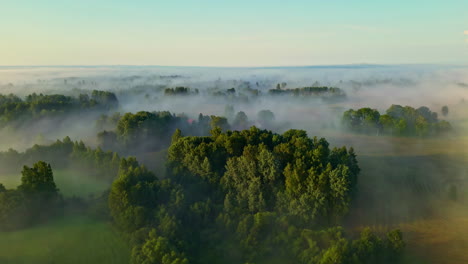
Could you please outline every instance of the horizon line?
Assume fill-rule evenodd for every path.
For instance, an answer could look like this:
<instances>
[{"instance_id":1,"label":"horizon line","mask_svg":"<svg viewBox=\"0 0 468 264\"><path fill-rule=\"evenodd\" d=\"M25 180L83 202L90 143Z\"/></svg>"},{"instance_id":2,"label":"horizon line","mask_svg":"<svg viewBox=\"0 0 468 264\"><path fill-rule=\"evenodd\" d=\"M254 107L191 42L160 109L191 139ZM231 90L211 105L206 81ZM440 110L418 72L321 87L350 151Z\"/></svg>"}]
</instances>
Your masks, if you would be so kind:
<instances>
[{"instance_id":1,"label":"horizon line","mask_svg":"<svg viewBox=\"0 0 468 264\"><path fill-rule=\"evenodd\" d=\"M24 68L29 67L36 68L59 67L68 68L86 67L90 68L97 67L95 68L102 67L156 67L179 68L239 68L252 69L259 68L257 69L274 68L312 68L341 67L345 68L350 67L376 67L399 66L446 66L467 67L468 64L446 63L391 63L385 64L375 63L351 63L349 64L319 64L297 65L282 65L272 66L274 65L266 66L210 66L188 65L173 65L139 64L49 64L51 65L45 64L17 65L0 65L0 68Z\"/></svg>"}]
</instances>

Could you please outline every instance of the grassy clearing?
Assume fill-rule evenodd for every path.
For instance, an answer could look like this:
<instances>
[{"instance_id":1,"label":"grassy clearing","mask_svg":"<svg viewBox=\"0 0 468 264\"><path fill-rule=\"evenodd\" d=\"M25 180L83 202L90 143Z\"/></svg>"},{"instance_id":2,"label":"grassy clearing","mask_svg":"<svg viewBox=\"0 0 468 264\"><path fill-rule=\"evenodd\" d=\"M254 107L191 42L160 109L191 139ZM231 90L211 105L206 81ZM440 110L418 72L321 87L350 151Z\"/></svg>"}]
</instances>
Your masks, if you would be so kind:
<instances>
[{"instance_id":1,"label":"grassy clearing","mask_svg":"<svg viewBox=\"0 0 468 264\"><path fill-rule=\"evenodd\" d=\"M468 263L468 217L459 217L461 218L439 219L439 218L423 220L411 223L402 224L401 228L405 235L408 247L408 251L429 263L448 264L463 264Z\"/></svg>"},{"instance_id":2,"label":"grassy clearing","mask_svg":"<svg viewBox=\"0 0 468 264\"><path fill-rule=\"evenodd\" d=\"M468 137L464 136L449 138L430 139L378 137L358 135L350 135L335 138L335 142L341 142L337 145L354 146L358 155L358 159L362 170L359 180L359 193L356 208L353 208L347 226L351 228L355 227L370 226L379 231L385 232L394 228L400 228L403 232L407 245L407 263L428 263L455 264L468 263ZM449 198L449 186L456 186L458 199L454 201Z\"/></svg>"},{"instance_id":3,"label":"grassy clearing","mask_svg":"<svg viewBox=\"0 0 468 264\"><path fill-rule=\"evenodd\" d=\"M62 194L66 197L77 196L82 197L86 197L93 194L98 194L104 191L111 186L110 184L104 181L101 181L89 175L80 171L68 170L54 170L54 179L57 186ZM4 174L0 175L0 183L4 184L8 188L16 188L20 184L21 180L21 174L20 173L16 174Z\"/></svg>"},{"instance_id":4,"label":"grassy clearing","mask_svg":"<svg viewBox=\"0 0 468 264\"><path fill-rule=\"evenodd\" d=\"M0 263L5 264L17 264L32 263L41 264L62 263L73 264L84 263L88 264L97 263L101 264L110 263L129 263L129 258L130 250L127 245L112 229L109 224L93 220L83 217L65 217L65 218L40 226L23 230L8 232L0 232Z\"/></svg>"},{"instance_id":5,"label":"grassy clearing","mask_svg":"<svg viewBox=\"0 0 468 264\"><path fill-rule=\"evenodd\" d=\"M371 226L375 231L384 233L394 228L398 228L402 230L407 245L404 263L413 264L425 263L444 264L463 264L468 263L468 207L458 202L446 202L437 204L440 210L437 214L427 218L423 218L390 226L377 224ZM365 226L361 226L356 229L361 229Z\"/></svg>"}]
</instances>

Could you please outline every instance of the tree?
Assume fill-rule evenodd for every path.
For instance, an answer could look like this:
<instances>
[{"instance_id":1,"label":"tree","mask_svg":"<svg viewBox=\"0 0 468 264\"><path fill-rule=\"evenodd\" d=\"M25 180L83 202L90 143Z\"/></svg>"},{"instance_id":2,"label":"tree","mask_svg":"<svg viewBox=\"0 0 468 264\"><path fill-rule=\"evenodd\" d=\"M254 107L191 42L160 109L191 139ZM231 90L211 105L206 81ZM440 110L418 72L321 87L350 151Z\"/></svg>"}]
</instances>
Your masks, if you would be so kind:
<instances>
[{"instance_id":1,"label":"tree","mask_svg":"<svg viewBox=\"0 0 468 264\"><path fill-rule=\"evenodd\" d=\"M275 117L272 111L268 110L262 110L257 113L257 118L259 122L261 125L266 127L271 126L275 119Z\"/></svg>"},{"instance_id":2,"label":"tree","mask_svg":"<svg viewBox=\"0 0 468 264\"><path fill-rule=\"evenodd\" d=\"M247 129L249 125L249 123L247 115L242 111L241 111L237 113L234 120L232 124L233 124L234 127L240 130Z\"/></svg>"},{"instance_id":3,"label":"tree","mask_svg":"<svg viewBox=\"0 0 468 264\"><path fill-rule=\"evenodd\" d=\"M55 198L58 194L58 190L56 186L54 181L53 174L50 164L46 163L41 160L33 165L33 167L24 166L22 173L21 184L17 189L21 191L27 196L32 196L35 198L39 198L48 199Z\"/></svg>"},{"instance_id":4,"label":"tree","mask_svg":"<svg viewBox=\"0 0 468 264\"><path fill-rule=\"evenodd\" d=\"M53 173L50 164L40 161L33 165L33 167L24 166L22 173L21 184L17 189L7 190L2 186L0 193L0 229L7 230L21 228L47 220L56 215L63 205L61 197L53 179Z\"/></svg>"},{"instance_id":5,"label":"tree","mask_svg":"<svg viewBox=\"0 0 468 264\"><path fill-rule=\"evenodd\" d=\"M226 105L224 111L224 116L230 120L232 120L232 117L233 119L235 114L234 107L233 105L232 105Z\"/></svg>"},{"instance_id":6,"label":"tree","mask_svg":"<svg viewBox=\"0 0 468 264\"><path fill-rule=\"evenodd\" d=\"M431 135L440 135L451 130L450 125L445 121L438 120L437 113L433 112L427 107L423 106L416 109L412 107L408 106L403 107L399 105L392 105L386 112L386 114L382 115L376 110L368 108L363 108L356 110L351 109L343 113L342 121L345 127L352 131L363 133L367 133L373 131L377 131L378 133L405 136L416 136L425 137Z\"/></svg>"},{"instance_id":7,"label":"tree","mask_svg":"<svg viewBox=\"0 0 468 264\"><path fill-rule=\"evenodd\" d=\"M448 115L449 111L448 107L446 105L442 107L441 110L442 115L445 117Z\"/></svg>"},{"instance_id":8,"label":"tree","mask_svg":"<svg viewBox=\"0 0 468 264\"><path fill-rule=\"evenodd\" d=\"M222 129L220 130L227 131L225 130L229 129L229 124L227 120L227 118L223 117L216 116L212 115L211 118L211 122L210 124L212 129L216 128L218 127Z\"/></svg>"},{"instance_id":9,"label":"tree","mask_svg":"<svg viewBox=\"0 0 468 264\"><path fill-rule=\"evenodd\" d=\"M132 256L131 263L134 264L188 264L188 261L183 254L180 254L175 247L171 244L167 238L159 236L157 236L155 229L152 229L149 234L148 238L146 240L142 245L134 247L132 251Z\"/></svg>"},{"instance_id":10,"label":"tree","mask_svg":"<svg viewBox=\"0 0 468 264\"><path fill-rule=\"evenodd\" d=\"M180 129L176 129L176 130L173 135L171 140L171 144L173 144L179 140L182 136L182 133Z\"/></svg>"}]
</instances>

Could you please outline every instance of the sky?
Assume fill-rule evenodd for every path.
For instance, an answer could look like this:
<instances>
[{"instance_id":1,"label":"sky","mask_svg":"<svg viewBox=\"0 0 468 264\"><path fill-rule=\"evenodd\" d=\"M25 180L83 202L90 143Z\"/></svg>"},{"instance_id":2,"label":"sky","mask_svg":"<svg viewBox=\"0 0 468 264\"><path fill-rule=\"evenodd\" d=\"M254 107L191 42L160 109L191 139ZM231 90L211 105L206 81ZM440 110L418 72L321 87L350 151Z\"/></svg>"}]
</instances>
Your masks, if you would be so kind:
<instances>
[{"instance_id":1,"label":"sky","mask_svg":"<svg viewBox=\"0 0 468 264\"><path fill-rule=\"evenodd\" d=\"M152 0L111 0L0 0L0 65L148 65L181 66L284 66L350 64L468 64L468 0L395 0L391 1L365 0L291 0L285 1L265 0L176 0L168 1Z\"/></svg>"}]
</instances>

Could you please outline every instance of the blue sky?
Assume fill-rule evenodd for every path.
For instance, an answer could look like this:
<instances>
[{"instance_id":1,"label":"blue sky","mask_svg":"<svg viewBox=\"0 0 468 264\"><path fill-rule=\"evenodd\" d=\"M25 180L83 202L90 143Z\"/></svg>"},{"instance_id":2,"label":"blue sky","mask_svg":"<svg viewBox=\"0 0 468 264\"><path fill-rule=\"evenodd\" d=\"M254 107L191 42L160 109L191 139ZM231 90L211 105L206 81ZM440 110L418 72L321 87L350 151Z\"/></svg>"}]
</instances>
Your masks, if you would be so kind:
<instances>
[{"instance_id":1,"label":"blue sky","mask_svg":"<svg viewBox=\"0 0 468 264\"><path fill-rule=\"evenodd\" d=\"M349 0L311 1L293 0L287 1L239 0L235 1L189 0L158 1L84 0L78 1L0 0L0 65L168 65L191 66L274 66L372 63L387 64L420 63L468 64L468 0L431 0L357 1Z\"/></svg>"}]
</instances>

